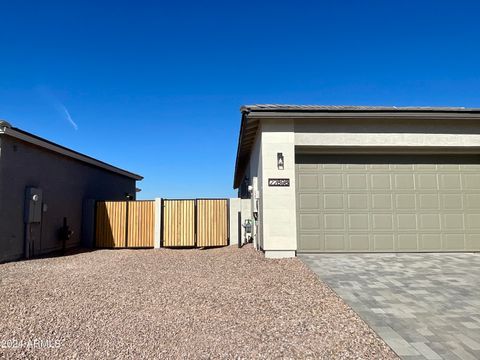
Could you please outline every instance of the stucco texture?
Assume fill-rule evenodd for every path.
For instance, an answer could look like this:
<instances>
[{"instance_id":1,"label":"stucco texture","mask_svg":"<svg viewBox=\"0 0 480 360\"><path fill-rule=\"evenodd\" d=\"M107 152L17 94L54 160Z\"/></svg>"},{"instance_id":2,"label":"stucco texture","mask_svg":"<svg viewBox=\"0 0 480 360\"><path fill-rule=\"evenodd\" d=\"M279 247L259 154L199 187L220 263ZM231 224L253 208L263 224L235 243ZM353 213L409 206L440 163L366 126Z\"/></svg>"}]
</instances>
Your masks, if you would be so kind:
<instances>
[{"instance_id":1,"label":"stucco texture","mask_svg":"<svg viewBox=\"0 0 480 360\"><path fill-rule=\"evenodd\" d=\"M120 200L125 199L125 193L135 194L135 180L93 166L7 136L1 136L0 179L0 262L19 259L24 255L24 238L25 230L24 217L25 191L27 187L37 187L43 189L43 202L47 207L46 211L42 213L42 224L34 224L31 230L34 247L34 255L39 255L62 249L63 245L58 236L58 232L62 225L65 216L73 233L65 247L72 247L80 245L82 233L82 206L87 199L104 200Z\"/></svg>"}]
</instances>

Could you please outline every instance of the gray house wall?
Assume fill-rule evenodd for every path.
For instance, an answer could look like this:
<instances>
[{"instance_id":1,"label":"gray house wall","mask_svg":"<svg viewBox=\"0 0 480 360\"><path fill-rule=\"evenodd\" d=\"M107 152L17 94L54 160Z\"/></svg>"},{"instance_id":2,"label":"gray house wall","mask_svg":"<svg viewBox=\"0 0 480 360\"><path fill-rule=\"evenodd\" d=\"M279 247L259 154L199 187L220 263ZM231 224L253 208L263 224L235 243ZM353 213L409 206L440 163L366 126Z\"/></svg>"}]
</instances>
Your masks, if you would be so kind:
<instances>
[{"instance_id":1,"label":"gray house wall","mask_svg":"<svg viewBox=\"0 0 480 360\"><path fill-rule=\"evenodd\" d=\"M82 208L87 199L104 200L125 200L125 193L129 193L135 196L136 183L134 179L105 170L8 136L1 136L0 141L1 152L0 159L0 262L19 259L24 256L24 241L25 227L24 220L25 188L30 187L37 187L43 190L43 203L47 205L47 210L42 213L42 223L33 225L31 231L34 248L34 255L40 255L62 249L63 245L58 236L58 232L61 227L66 216L70 229L74 232L65 247L69 248L79 246L82 238Z\"/></svg>"}]
</instances>

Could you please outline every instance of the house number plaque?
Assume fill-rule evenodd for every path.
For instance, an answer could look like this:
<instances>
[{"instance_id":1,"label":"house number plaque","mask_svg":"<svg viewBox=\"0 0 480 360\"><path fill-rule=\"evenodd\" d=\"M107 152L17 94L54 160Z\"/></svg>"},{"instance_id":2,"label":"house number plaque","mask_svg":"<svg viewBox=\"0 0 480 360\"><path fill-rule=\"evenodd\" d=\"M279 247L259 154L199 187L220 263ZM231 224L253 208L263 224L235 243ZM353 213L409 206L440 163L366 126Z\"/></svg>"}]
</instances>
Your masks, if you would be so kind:
<instances>
[{"instance_id":1,"label":"house number plaque","mask_svg":"<svg viewBox=\"0 0 480 360\"><path fill-rule=\"evenodd\" d=\"M289 187L290 185L290 179L286 178L269 178L268 181L268 186L285 187Z\"/></svg>"}]
</instances>

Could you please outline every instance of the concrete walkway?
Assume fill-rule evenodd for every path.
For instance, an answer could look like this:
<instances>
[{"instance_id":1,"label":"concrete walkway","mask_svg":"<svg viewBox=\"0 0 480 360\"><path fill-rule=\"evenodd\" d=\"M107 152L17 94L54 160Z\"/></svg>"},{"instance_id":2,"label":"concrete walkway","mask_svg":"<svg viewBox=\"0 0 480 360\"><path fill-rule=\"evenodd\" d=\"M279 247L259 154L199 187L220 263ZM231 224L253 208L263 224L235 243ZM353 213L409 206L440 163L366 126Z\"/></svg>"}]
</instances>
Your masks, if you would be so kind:
<instances>
[{"instance_id":1,"label":"concrete walkway","mask_svg":"<svg viewBox=\"0 0 480 360\"><path fill-rule=\"evenodd\" d=\"M449 254L328 254L300 255L301 259L315 272L363 318L402 359L480 359L480 254Z\"/></svg>"}]
</instances>

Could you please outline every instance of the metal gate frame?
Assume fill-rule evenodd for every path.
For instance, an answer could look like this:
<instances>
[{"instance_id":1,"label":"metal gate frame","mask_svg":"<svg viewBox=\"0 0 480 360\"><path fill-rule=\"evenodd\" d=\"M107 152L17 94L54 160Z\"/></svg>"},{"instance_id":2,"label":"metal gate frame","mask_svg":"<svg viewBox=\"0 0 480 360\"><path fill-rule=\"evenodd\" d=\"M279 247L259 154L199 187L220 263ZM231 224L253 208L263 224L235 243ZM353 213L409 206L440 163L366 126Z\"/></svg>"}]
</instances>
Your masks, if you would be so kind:
<instances>
[{"instance_id":1,"label":"metal gate frame","mask_svg":"<svg viewBox=\"0 0 480 360\"><path fill-rule=\"evenodd\" d=\"M230 242L230 198L197 198L193 199L189 198L190 199L184 198L173 198L175 199L161 198L161 207L162 209L161 213L160 238L160 247L164 248L164 227L165 225L164 220L165 214L164 210L165 206L165 201L177 201L194 200L194 245L190 248L194 248L198 247L197 245L197 235L198 231L197 226L198 219L197 218L197 200L226 200L227 212L226 210L227 216L227 229L226 227L227 233L227 246ZM177 249L183 246L175 246ZM220 246L225 246L223 245L217 245Z\"/></svg>"}]
</instances>

